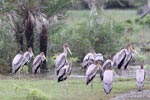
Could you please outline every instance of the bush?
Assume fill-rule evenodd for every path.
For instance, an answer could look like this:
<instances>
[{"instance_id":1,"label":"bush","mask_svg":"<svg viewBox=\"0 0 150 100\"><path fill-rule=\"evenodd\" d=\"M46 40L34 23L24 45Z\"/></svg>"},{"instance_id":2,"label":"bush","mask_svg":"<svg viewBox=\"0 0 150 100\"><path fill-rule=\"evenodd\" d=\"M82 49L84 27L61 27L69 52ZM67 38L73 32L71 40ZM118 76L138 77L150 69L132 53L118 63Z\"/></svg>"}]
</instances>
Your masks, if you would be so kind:
<instances>
[{"instance_id":1,"label":"bush","mask_svg":"<svg viewBox=\"0 0 150 100\"><path fill-rule=\"evenodd\" d=\"M132 24L132 20L128 19L125 21L125 22L129 24Z\"/></svg>"},{"instance_id":2,"label":"bush","mask_svg":"<svg viewBox=\"0 0 150 100\"><path fill-rule=\"evenodd\" d=\"M29 100L48 100L49 97L45 94L45 93L38 89L34 89L26 86L20 85L16 85L14 86L15 92L24 92L26 95L26 99Z\"/></svg>"},{"instance_id":3,"label":"bush","mask_svg":"<svg viewBox=\"0 0 150 100\"><path fill-rule=\"evenodd\" d=\"M28 92L27 96L27 100L48 100L48 96L47 96L41 91L37 89L32 89Z\"/></svg>"},{"instance_id":4,"label":"bush","mask_svg":"<svg viewBox=\"0 0 150 100\"><path fill-rule=\"evenodd\" d=\"M107 57L111 54L115 53L121 45L120 38L121 37L124 30L124 26L122 23L118 22L115 21L110 18L105 18L105 16L101 15L100 15L95 9L90 12L90 16L87 20L81 21L81 22L74 25L65 25L63 24L60 29L56 31L49 36L49 40L52 46L50 51L51 51L52 56L59 52L60 52L64 51L62 47L63 43L67 42L70 44L70 48L73 54L73 57L77 57L81 62L86 53L88 53L91 49L95 49L97 51L95 52L100 52L104 54L105 57Z\"/></svg>"},{"instance_id":5,"label":"bush","mask_svg":"<svg viewBox=\"0 0 150 100\"><path fill-rule=\"evenodd\" d=\"M150 26L150 15L147 15L144 19L144 23L149 26Z\"/></svg>"}]
</instances>

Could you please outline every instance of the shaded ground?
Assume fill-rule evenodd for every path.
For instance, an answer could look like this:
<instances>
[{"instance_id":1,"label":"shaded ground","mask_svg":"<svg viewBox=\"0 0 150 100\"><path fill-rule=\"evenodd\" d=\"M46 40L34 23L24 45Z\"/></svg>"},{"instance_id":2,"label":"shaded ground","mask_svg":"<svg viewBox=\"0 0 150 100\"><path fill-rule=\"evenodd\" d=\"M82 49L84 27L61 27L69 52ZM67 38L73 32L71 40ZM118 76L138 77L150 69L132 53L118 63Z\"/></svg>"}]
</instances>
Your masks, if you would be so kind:
<instances>
[{"instance_id":1,"label":"shaded ground","mask_svg":"<svg viewBox=\"0 0 150 100\"><path fill-rule=\"evenodd\" d=\"M116 98L109 99L112 100L150 100L150 90L145 90L144 89L143 94L142 96L142 92L137 93L137 91L131 91L127 93L123 94L120 94L115 97Z\"/></svg>"}]
</instances>

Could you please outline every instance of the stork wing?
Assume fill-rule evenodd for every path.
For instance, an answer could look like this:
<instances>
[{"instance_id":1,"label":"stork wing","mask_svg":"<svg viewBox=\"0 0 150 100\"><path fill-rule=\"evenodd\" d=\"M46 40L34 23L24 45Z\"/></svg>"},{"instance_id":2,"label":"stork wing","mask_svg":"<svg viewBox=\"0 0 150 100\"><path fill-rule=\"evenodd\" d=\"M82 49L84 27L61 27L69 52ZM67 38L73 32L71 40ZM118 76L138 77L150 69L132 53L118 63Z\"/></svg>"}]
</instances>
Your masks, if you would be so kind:
<instances>
[{"instance_id":1,"label":"stork wing","mask_svg":"<svg viewBox=\"0 0 150 100\"><path fill-rule=\"evenodd\" d=\"M112 61L109 59L105 61L102 67L103 69L104 72L108 67L112 67Z\"/></svg>"},{"instance_id":2,"label":"stork wing","mask_svg":"<svg viewBox=\"0 0 150 100\"><path fill-rule=\"evenodd\" d=\"M125 59L126 55L125 49L122 49L121 51L116 54L113 58L114 65L118 67L120 69L122 66Z\"/></svg>"},{"instance_id":3,"label":"stork wing","mask_svg":"<svg viewBox=\"0 0 150 100\"><path fill-rule=\"evenodd\" d=\"M22 63L23 59L23 55L19 54L17 54L14 58L12 64L16 65L20 65Z\"/></svg>"},{"instance_id":4,"label":"stork wing","mask_svg":"<svg viewBox=\"0 0 150 100\"><path fill-rule=\"evenodd\" d=\"M27 62L28 64L31 58L30 59L30 55L29 52L25 52L23 56L24 56L25 60L24 58L22 65L25 65Z\"/></svg>"},{"instance_id":5,"label":"stork wing","mask_svg":"<svg viewBox=\"0 0 150 100\"><path fill-rule=\"evenodd\" d=\"M67 59L65 55L63 53L61 54L56 58L55 63L56 71L59 71L65 64Z\"/></svg>"},{"instance_id":6,"label":"stork wing","mask_svg":"<svg viewBox=\"0 0 150 100\"><path fill-rule=\"evenodd\" d=\"M42 61L42 59L40 55L37 55L34 60L32 66L33 64L32 68L32 72L35 72L38 68Z\"/></svg>"},{"instance_id":7,"label":"stork wing","mask_svg":"<svg viewBox=\"0 0 150 100\"><path fill-rule=\"evenodd\" d=\"M95 56L95 61L99 61L100 65L101 63L101 66L104 60L103 55L101 53L97 53Z\"/></svg>"},{"instance_id":8,"label":"stork wing","mask_svg":"<svg viewBox=\"0 0 150 100\"><path fill-rule=\"evenodd\" d=\"M63 81L66 73L66 69L65 68L61 68L59 71L57 78L58 78L58 82Z\"/></svg>"},{"instance_id":9,"label":"stork wing","mask_svg":"<svg viewBox=\"0 0 150 100\"><path fill-rule=\"evenodd\" d=\"M22 64L22 62L24 59L23 55L19 54L17 54L14 58L12 64L12 73L16 73L18 71Z\"/></svg>"},{"instance_id":10,"label":"stork wing","mask_svg":"<svg viewBox=\"0 0 150 100\"><path fill-rule=\"evenodd\" d=\"M83 61L82 66L84 69L87 68L87 67L90 63L94 61L94 55L92 53L88 53L84 58Z\"/></svg>"},{"instance_id":11,"label":"stork wing","mask_svg":"<svg viewBox=\"0 0 150 100\"><path fill-rule=\"evenodd\" d=\"M94 64L91 64L88 68L86 72L86 83L87 85L92 81L96 74L99 68Z\"/></svg>"}]
</instances>

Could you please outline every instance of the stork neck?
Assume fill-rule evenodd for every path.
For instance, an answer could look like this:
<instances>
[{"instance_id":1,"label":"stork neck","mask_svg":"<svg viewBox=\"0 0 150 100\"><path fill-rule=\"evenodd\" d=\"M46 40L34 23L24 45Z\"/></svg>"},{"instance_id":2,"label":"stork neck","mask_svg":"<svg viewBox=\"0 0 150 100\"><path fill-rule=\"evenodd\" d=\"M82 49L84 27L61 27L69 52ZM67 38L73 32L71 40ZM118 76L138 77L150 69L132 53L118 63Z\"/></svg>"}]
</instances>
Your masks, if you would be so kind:
<instances>
[{"instance_id":1,"label":"stork neck","mask_svg":"<svg viewBox=\"0 0 150 100\"><path fill-rule=\"evenodd\" d=\"M64 48L64 53L67 57L67 50L68 49Z\"/></svg>"}]
</instances>

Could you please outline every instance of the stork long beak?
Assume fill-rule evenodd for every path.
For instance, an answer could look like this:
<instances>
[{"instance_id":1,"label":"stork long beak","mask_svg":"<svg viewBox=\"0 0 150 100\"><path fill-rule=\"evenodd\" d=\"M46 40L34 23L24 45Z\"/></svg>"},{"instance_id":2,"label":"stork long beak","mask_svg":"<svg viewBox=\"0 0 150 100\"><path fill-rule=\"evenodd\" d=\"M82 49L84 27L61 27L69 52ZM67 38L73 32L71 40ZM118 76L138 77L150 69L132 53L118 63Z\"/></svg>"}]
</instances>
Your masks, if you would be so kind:
<instances>
[{"instance_id":1,"label":"stork long beak","mask_svg":"<svg viewBox=\"0 0 150 100\"><path fill-rule=\"evenodd\" d=\"M96 65L103 71L103 69L101 65L99 64Z\"/></svg>"},{"instance_id":2,"label":"stork long beak","mask_svg":"<svg viewBox=\"0 0 150 100\"><path fill-rule=\"evenodd\" d=\"M46 61L47 63L48 61L47 59L44 54L43 56Z\"/></svg>"},{"instance_id":3,"label":"stork long beak","mask_svg":"<svg viewBox=\"0 0 150 100\"><path fill-rule=\"evenodd\" d=\"M32 53L33 58L35 58L35 56L33 52Z\"/></svg>"},{"instance_id":4,"label":"stork long beak","mask_svg":"<svg viewBox=\"0 0 150 100\"><path fill-rule=\"evenodd\" d=\"M72 56L72 53L68 47L67 49Z\"/></svg>"},{"instance_id":5,"label":"stork long beak","mask_svg":"<svg viewBox=\"0 0 150 100\"><path fill-rule=\"evenodd\" d=\"M140 56L138 52L132 48L131 47L132 52L133 52L138 56Z\"/></svg>"}]
</instances>

